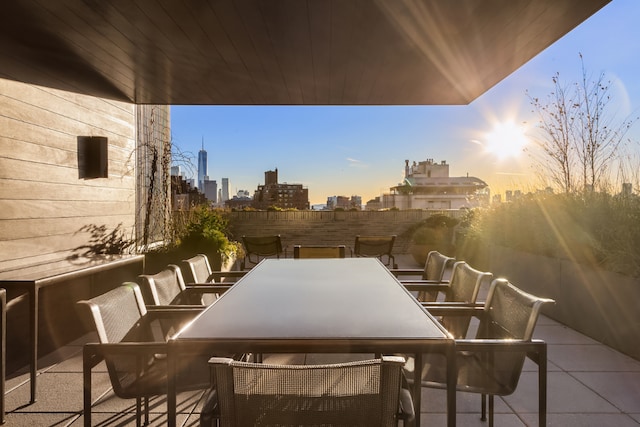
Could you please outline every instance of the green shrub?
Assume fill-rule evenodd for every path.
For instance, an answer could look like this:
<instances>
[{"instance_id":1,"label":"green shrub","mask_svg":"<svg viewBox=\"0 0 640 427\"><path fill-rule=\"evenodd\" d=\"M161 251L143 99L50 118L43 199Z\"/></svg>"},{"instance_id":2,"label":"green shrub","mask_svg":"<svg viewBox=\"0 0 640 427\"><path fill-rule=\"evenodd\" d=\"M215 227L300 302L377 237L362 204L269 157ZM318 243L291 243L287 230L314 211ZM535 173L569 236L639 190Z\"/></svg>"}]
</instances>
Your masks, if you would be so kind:
<instances>
[{"instance_id":1,"label":"green shrub","mask_svg":"<svg viewBox=\"0 0 640 427\"><path fill-rule=\"evenodd\" d=\"M239 244L229 239L228 232L228 219L218 211L202 205L191 210L189 220L186 224L185 231L177 240L177 246L194 253L220 253L225 260L231 255L238 252L239 248Z\"/></svg>"},{"instance_id":2,"label":"green shrub","mask_svg":"<svg viewBox=\"0 0 640 427\"><path fill-rule=\"evenodd\" d=\"M583 194L539 194L523 197L513 202L495 205L490 208L475 210L466 223L468 236L482 239L487 242L528 252L553 257L558 257L596 265L609 270L637 277L640 275L640 198L600 193L587 193Z\"/></svg>"}]
</instances>

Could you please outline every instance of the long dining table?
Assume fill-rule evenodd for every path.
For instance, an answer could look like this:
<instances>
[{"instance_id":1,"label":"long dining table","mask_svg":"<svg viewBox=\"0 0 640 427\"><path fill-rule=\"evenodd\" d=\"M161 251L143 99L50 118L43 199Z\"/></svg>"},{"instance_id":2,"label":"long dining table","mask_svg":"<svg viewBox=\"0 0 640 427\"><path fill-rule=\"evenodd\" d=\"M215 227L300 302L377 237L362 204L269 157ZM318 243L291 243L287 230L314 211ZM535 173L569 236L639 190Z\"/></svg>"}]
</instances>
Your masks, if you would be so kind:
<instances>
[{"instance_id":1,"label":"long dining table","mask_svg":"<svg viewBox=\"0 0 640 427\"><path fill-rule=\"evenodd\" d=\"M169 340L168 350L169 378L167 401L169 426L176 426L176 405L175 378L176 362L182 353L193 352L210 354L273 353L343 353L410 354L415 357L415 378L421 378L422 354L441 353L447 357L447 414L448 426L456 426L456 404L455 343L447 332L402 285L377 258L346 258L342 259L264 259L217 300ZM421 381L413 381L411 392L416 412L415 425L420 426Z\"/></svg>"}]
</instances>

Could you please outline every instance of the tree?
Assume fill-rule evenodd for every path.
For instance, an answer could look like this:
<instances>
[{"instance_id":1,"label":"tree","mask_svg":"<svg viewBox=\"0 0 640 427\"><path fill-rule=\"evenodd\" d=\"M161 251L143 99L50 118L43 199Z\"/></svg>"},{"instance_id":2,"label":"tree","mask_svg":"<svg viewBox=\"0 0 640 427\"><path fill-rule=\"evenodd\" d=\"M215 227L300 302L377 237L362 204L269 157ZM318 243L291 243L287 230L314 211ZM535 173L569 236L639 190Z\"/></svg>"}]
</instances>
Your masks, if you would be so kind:
<instances>
[{"instance_id":1,"label":"tree","mask_svg":"<svg viewBox=\"0 0 640 427\"><path fill-rule=\"evenodd\" d=\"M610 91L611 82L606 79L603 71L593 79L586 71L582 54L579 54L582 70L581 80L570 85L561 82L559 72L552 77L554 89L544 100L527 93L534 112L538 117L539 136L533 140L540 151L530 152L542 175L563 192L567 193L608 189L612 161L618 160L619 152L625 136L637 118L628 118L618 122L610 109L611 96Z\"/></svg>"}]
</instances>

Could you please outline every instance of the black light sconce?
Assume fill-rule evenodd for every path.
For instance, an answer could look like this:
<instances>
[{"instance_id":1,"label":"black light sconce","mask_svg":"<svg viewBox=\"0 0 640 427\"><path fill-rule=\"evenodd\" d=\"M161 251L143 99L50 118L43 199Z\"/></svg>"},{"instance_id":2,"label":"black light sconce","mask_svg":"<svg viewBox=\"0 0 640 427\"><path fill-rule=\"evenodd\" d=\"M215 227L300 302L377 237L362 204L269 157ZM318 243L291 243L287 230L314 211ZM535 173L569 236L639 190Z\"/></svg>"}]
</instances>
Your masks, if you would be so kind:
<instances>
[{"instance_id":1,"label":"black light sconce","mask_svg":"<svg viewBox=\"0 0 640 427\"><path fill-rule=\"evenodd\" d=\"M77 137L79 179L108 178L108 137L84 136Z\"/></svg>"}]
</instances>

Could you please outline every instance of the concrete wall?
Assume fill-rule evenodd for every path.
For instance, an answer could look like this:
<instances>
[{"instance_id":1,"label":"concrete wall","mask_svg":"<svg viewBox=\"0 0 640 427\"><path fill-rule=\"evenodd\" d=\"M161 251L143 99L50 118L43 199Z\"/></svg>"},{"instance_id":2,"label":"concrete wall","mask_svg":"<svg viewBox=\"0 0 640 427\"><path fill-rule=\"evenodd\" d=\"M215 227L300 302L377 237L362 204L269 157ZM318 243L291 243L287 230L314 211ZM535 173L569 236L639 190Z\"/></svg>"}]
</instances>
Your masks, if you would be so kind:
<instances>
[{"instance_id":1,"label":"concrete wall","mask_svg":"<svg viewBox=\"0 0 640 427\"><path fill-rule=\"evenodd\" d=\"M489 249L490 255L490 269L496 277L506 277L515 285L535 295L554 299L556 304L543 307L543 313L580 332L635 358L640 360L640 347L637 342L640 335L640 312L637 305L640 300L640 280L564 259L551 258L517 251L507 248L491 245Z\"/></svg>"},{"instance_id":2,"label":"concrete wall","mask_svg":"<svg viewBox=\"0 0 640 427\"><path fill-rule=\"evenodd\" d=\"M0 271L66 257L88 242L91 235L82 228L89 225L104 226L111 230L121 223L124 230L132 230L135 222L135 158L134 153L136 137L134 105L0 79ZM108 178L80 179L78 164L78 136L103 136L108 138Z\"/></svg>"},{"instance_id":3,"label":"concrete wall","mask_svg":"<svg viewBox=\"0 0 640 427\"><path fill-rule=\"evenodd\" d=\"M353 247L356 235L384 235L397 234L393 252L399 254L408 253L408 238L402 234L412 225L436 213L444 213L456 217L461 215L462 211L436 211L416 210L408 211L392 210L390 211L287 211L233 212L229 213L231 231L235 239L239 241L242 235L257 235L280 234L283 244L292 254L294 245L311 245L315 244L330 245L345 244L348 248Z\"/></svg>"}]
</instances>

